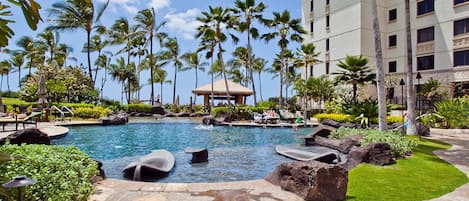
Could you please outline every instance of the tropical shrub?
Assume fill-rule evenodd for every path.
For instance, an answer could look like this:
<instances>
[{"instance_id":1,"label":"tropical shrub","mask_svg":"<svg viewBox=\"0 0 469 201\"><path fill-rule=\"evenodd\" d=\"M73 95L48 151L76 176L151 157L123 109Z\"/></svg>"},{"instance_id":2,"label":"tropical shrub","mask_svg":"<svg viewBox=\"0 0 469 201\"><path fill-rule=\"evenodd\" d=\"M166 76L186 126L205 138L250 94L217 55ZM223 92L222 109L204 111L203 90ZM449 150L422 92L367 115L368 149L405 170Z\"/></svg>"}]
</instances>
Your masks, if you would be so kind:
<instances>
[{"instance_id":1,"label":"tropical shrub","mask_svg":"<svg viewBox=\"0 0 469 201\"><path fill-rule=\"evenodd\" d=\"M66 106L72 109L83 108L94 108L95 106L94 104L82 103L61 103L61 105Z\"/></svg>"},{"instance_id":2,"label":"tropical shrub","mask_svg":"<svg viewBox=\"0 0 469 201\"><path fill-rule=\"evenodd\" d=\"M221 115L227 115L231 113L230 108L224 107L216 107L212 109L211 114L215 117L217 117Z\"/></svg>"},{"instance_id":3,"label":"tropical shrub","mask_svg":"<svg viewBox=\"0 0 469 201\"><path fill-rule=\"evenodd\" d=\"M403 122L403 118L400 116L388 116L386 117L387 121L388 124L401 123Z\"/></svg>"},{"instance_id":4,"label":"tropical shrub","mask_svg":"<svg viewBox=\"0 0 469 201\"><path fill-rule=\"evenodd\" d=\"M363 138L361 142L362 147L366 146L371 143L388 143L391 147L393 156L398 157L402 157L411 152L416 146L415 142L409 139L404 136L398 131L394 131L390 130L382 132L377 129L354 129L342 127L332 132L329 138L336 139L341 139L357 134L362 134Z\"/></svg>"},{"instance_id":5,"label":"tropical shrub","mask_svg":"<svg viewBox=\"0 0 469 201\"><path fill-rule=\"evenodd\" d=\"M127 106L127 111L130 112L149 113L151 112L151 110L152 106L147 104L130 104L128 105Z\"/></svg>"},{"instance_id":6,"label":"tropical shrub","mask_svg":"<svg viewBox=\"0 0 469 201\"><path fill-rule=\"evenodd\" d=\"M435 104L436 108L436 112L439 116L443 117L443 120L448 128L469 128L469 96L465 96L463 97L450 99Z\"/></svg>"},{"instance_id":7,"label":"tropical shrub","mask_svg":"<svg viewBox=\"0 0 469 201\"><path fill-rule=\"evenodd\" d=\"M8 144L0 147L0 152L5 152L15 157L20 157L20 159L0 164L0 176L6 178L12 178L18 175L24 175L37 181L37 183L25 188L24 196L25 200L63 200L86 201L93 190L93 186L90 179L98 173L97 167L97 163L76 147L70 146L22 145L21 146ZM11 196L16 196L16 190L9 190ZM17 196L14 200L18 200Z\"/></svg>"},{"instance_id":8,"label":"tropical shrub","mask_svg":"<svg viewBox=\"0 0 469 201\"><path fill-rule=\"evenodd\" d=\"M259 107L267 108L271 109L276 107L276 106L275 102L268 100L264 101L259 101L256 106Z\"/></svg>"},{"instance_id":9,"label":"tropical shrub","mask_svg":"<svg viewBox=\"0 0 469 201\"><path fill-rule=\"evenodd\" d=\"M111 110L106 108L100 107L89 108L85 107L83 107L74 109L73 110L75 117L84 118L92 118L96 119L107 115L112 112Z\"/></svg>"},{"instance_id":10,"label":"tropical shrub","mask_svg":"<svg viewBox=\"0 0 469 201\"><path fill-rule=\"evenodd\" d=\"M38 101L38 95L37 93L39 85L40 75L45 75L46 79L46 88L47 86L46 96L47 100L52 103L67 102L82 103L80 102L95 103L98 99L99 92L94 88L92 80L78 67L72 67L60 68L53 65L41 67L41 70L28 77L20 91L20 96L22 100L33 102Z\"/></svg>"},{"instance_id":11,"label":"tropical shrub","mask_svg":"<svg viewBox=\"0 0 469 201\"><path fill-rule=\"evenodd\" d=\"M352 115L344 114L332 114L322 113L320 114L316 114L314 117L320 122L325 119L328 119L333 120L339 122L353 122L355 121L353 116Z\"/></svg>"}]
</instances>

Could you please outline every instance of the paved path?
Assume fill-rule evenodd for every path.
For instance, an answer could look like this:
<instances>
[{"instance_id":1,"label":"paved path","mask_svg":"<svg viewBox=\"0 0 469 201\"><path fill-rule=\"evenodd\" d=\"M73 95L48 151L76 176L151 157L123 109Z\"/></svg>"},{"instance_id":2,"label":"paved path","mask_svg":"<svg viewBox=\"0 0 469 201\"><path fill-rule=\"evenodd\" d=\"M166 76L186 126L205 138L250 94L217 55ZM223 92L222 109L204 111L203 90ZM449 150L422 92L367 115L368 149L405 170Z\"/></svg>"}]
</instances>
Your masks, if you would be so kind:
<instances>
[{"instance_id":1,"label":"paved path","mask_svg":"<svg viewBox=\"0 0 469 201\"><path fill-rule=\"evenodd\" d=\"M457 129L453 130L436 129L432 129L431 131L432 137L431 135L430 139L434 139L442 141L453 145L450 149L446 150L438 150L433 152L438 156L444 160L447 161L463 172L469 177L469 130L461 130ZM431 200L434 201L469 201L469 182L454 191L441 197Z\"/></svg>"},{"instance_id":2,"label":"paved path","mask_svg":"<svg viewBox=\"0 0 469 201\"><path fill-rule=\"evenodd\" d=\"M299 201L304 200L292 193L281 190L279 186L275 186L264 180L258 180L237 182L215 183L157 183L135 182L112 179L107 179L98 183L97 188L97 192L90 197L88 201L180 201L186 200L195 201L222 201L226 200L241 201L253 200L266 201Z\"/></svg>"}]
</instances>

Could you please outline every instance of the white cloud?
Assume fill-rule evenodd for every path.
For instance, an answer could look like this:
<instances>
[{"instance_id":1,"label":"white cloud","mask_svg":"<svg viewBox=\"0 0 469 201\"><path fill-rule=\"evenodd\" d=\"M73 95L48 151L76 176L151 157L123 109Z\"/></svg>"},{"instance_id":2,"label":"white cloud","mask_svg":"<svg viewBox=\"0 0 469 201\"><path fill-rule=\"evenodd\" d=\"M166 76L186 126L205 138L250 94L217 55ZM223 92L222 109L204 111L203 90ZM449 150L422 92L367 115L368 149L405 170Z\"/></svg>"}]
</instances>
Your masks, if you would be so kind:
<instances>
[{"instance_id":1,"label":"white cloud","mask_svg":"<svg viewBox=\"0 0 469 201\"><path fill-rule=\"evenodd\" d=\"M202 12L197 8L192 8L194 9L190 9L185 12L175 13L169 13L164 16L164 17L167 21L166 27L171 31L176 33L176 34L181 36L184 39L189 40L194 39L194 36L196 32L198 26L202 25L201 24L200 22L196 20L196 17Z\"/></svg>"},{"instance_id":2,"label":"white cloud","mask_svg":"<svg viewBox=\"0 0 469 201\"><path fill-rule=\"evenodd\" d=\"M156 11L157 10L164 8L169 7L171 2L169 1L171 0L151 0L148 4L149 7L153 7Z\"/></svg>"}]
</instances>

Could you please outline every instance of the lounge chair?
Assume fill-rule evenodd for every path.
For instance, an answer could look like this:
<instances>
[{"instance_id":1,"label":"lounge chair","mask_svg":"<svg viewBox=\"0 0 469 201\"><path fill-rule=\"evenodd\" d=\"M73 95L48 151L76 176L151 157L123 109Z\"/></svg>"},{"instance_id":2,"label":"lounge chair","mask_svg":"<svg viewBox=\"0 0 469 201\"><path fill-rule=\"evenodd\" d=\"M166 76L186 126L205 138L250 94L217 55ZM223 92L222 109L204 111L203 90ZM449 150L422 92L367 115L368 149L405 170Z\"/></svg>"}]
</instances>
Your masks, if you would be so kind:
<instances>
[{"instance_id":1,"label":"lounge chair","mask_svg":"<svg viewBox=\"0 0 469 201\"><path fill-rule=\"evenodd\" d=\"M279 110L280 114L281 120L285 120L292 123L295 118L295 116L287 110Z\"/></svg>"},{"instance_id":2,"label":"lounge chair","mask_svg":"<svg viewBox=\"0 0 469 201\"><path fill-rule=\"evenodd\" d=\"M263 113L264 117L265 123L274 123L276 124L280 118L280 117L275 111L271 110Z\"/></svg>"},{"instance_id":3,"label":"lounge chair","mask_svg":"<svg viewBox=\"0 0 469 201\"><path fill-rule=\"evenodd\" d=\"M23 129L25 128L25 124L34 124L36 128L37 126L37 120L42 114L42 112L32 112L30 115L26 116L23 118L19 115L14 116L15 117L5 118L0 118L0 123L2 126L2 130L5 131L5 125L14 123L15 125L15 130L18 130L18 124L22 123L23 125Z\"/></svg>"}]
</instances>

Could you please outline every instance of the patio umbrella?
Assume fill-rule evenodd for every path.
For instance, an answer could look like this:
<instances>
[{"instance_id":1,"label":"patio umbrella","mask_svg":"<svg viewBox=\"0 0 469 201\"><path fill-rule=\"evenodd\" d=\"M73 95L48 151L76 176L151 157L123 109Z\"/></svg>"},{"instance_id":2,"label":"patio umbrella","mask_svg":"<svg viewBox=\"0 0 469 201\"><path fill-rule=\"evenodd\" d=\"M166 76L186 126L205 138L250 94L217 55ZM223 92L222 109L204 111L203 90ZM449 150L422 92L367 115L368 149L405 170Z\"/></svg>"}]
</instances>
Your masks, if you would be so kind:
<instances>
[{"instance_id":1,"label":"patio umbrella","mask_svg":"<svg viewBox=\"0 0 469 201\"><path fill-rule=\"evenodd\" d=\"M38 104L42 105L42 107L45 107L45 104L47 104L46 95L46 79L44 75L41 75L40 78L39 82L38 93L37 91L39 97Z\"/></svg>"}]
</instances>

